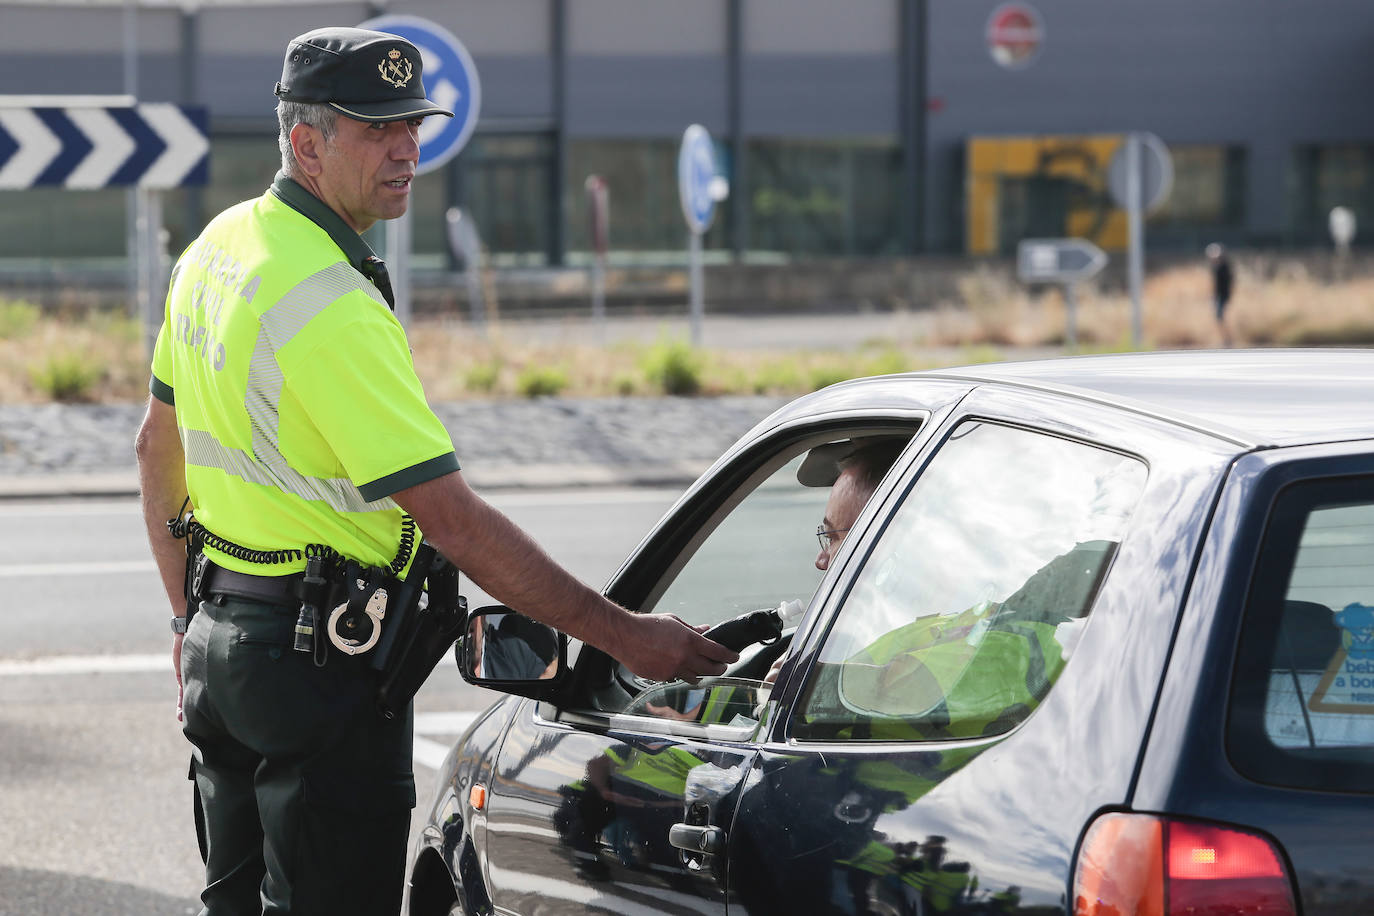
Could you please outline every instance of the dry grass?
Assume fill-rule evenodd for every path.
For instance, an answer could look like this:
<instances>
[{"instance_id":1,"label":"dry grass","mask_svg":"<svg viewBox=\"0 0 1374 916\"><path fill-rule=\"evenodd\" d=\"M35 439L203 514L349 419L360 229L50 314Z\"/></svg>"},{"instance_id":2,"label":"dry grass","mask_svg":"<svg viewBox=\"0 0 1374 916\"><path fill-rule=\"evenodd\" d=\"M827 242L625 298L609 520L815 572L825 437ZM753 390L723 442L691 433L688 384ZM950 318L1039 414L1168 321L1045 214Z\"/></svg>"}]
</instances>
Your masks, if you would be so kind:
<instances>
[{"instance_id":1,"label":"dry grass","mask_svg":"<svg viewBox=\"0 0 1374 916\"><path fill-rule=\"evenodd\" d=\"M1036 295L991 271L972 271L960 284L960 302L945 303L926 316L914 340L874 340L851 352L822 349L798 352L723 350L694 353L678 340L648 344L626 341L602 347L583 344L533 344L496 333L487 338L473 333L466 324L449 320L418 322L410 334L416 363L430 398L436 401L554 393L576 397L652 395L663 392L666 364L680 384L684 372L699 394L798 394L850 377L1004 358L1015 348L1060 346L1065 336L1065 301L1056 289ZM121 317L91 311L44 314L36 306L0 300L0 404L70 401L129 402L146 398L147 366L137 325ZM1362 277L1335 284L1314 280L1297 261L1257 260L1237 264L1236 294L1227 315L1236 346L1374 345L1374 278ZM1204 265L1160 272L1148 278L1144 291L1144 332L1146 348L1208 348L1222 343L1210 302L1210 278ZM1129 298L1084 286L1077 296L1078 349L1089 352L1130 349Z\"/></svg>"},{"instance_id":2,"label":"dry grass","mask_svg":"<svg viewBox=\"0 0 1374 916\"><path fill-rule=\"evenodd\" d=\"M148 373L138 324L121 316L95 312L47 315L31 304L0 301L0 404L41 403L56 400L75 402L116 402L142 400L147 394Z\"/></svg>"},{"instance_id":3,"label":"dry grass","mask_svg":"<svg viewBox=\"0 0 1374 916\"><path fill-rule=\"evenodd\" d=\"M1330 285L1312 278L1300 263L1256 261L1237 265L1236 292L1226 312L1234 346L1364 345L1374 342L1374 278L1361 277ZM1066 303L1057 288L1033 296L1022 287L986 270L968 275L960 285L962 302L943 304L937 311L928 344L980 344L1011 347L1062 345L1066 326ZM1205 265L1164 271L1147 278L1142 294L1143 330L1146 349L1211 348L1224 342L1213 316L1210 275ZM1106 294L1087 284L1077 291L1077 338L1082 350L1128 349L1131 335L1131 304L1127 294Z\"/></svg>"},{"instance_id":4,"label":"dry grass","mask_svg":"<svg viewBox=\"0 0 1374 916\"><path fill-rule=\"evenodd\" d=\"M848 354L827 350L784 352L775 351L719 350L693 353L679 340L665 339L651 345L627 340L605 346L582 344L545 345L517 342L497 331L490 338L476 335L466 325L453 322L431 322L418 325L410 334L415 362L430 399L440 401L477 397L521 396L521 380L542 369L556 370L567 380L561 394L582 398L663 394L663 364L694 376L697 394L797 394L852 377L930 367L932 362L914 349L903 350L886 341L876 341Z\"/></svg>"}]
</instances>

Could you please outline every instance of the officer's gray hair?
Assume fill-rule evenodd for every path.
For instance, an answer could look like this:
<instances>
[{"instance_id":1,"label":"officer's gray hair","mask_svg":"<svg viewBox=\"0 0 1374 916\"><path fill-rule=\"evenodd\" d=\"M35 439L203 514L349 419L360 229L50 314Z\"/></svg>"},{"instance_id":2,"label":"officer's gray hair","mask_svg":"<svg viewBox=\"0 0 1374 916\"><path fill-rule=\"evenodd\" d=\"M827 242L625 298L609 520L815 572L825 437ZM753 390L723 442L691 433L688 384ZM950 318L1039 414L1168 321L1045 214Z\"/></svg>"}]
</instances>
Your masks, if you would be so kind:
<instances>
[{"instance_id":1,"label":"officer's gray hair","mask_svg":"<svg viewBox=\"0 0 1374 916\"><path fill-rule=\"evenodd\" d=\"M292 177L297 175L298 164L290 140L291 129L297 124L306 124L320 131L326 141L331 140L336 132L338 112L326 104L293 102L282 100L276 105L279 124L279 146L281 153L283 170Z\"/></svg>"}]
</instances>

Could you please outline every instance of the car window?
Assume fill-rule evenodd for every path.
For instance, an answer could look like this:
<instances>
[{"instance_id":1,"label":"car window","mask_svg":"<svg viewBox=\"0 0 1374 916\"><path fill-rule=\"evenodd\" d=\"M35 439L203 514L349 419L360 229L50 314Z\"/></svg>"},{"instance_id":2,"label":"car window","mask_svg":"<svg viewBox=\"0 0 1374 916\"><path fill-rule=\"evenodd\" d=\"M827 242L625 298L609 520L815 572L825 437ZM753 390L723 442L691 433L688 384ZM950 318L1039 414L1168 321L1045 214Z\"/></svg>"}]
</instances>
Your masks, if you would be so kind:
<instances>
[{"instance_id":1,"label":"car window","mask_svg":"<svg viewBox=\"0 0 1374 916\"><path fill-rule=\"evenodd\" d=\"M941 447L899 507L859 573L823 643L791 728L793 737L820 740L937 740L1000 734L1025 718L1045 696L1077 644L1095 595L1143 487L1147 469L1138 459L1056 437L979 421L962 423Z\"/></svg>"},{"instance_id":2,"label":"car window","mask_svg":"<svg viewBox=\"0 0 1374 916\"><path fill-rule=\"evenodd\" d=\"M705 679L697 685L663 685L640 679L621 669L621 690L600 690L594 699L601 712L658 717L666 730L751 727L761 698L754 695L773 660L787 649L799 614L807 607L824 574L817 564L820 547L818 528L825 518L832 485L842 463L872 445L893 461L911 437L911 431L884 426L793 436L744 474L731 492L720 494L715 508L692 532L684 532L674 558L660 570L637 605L645 611L674 614L691 625L713 625L757 610L785 608L787 612L781 637L745 647L725 678Z\"/></svg>"},{"instance_id":3,"label":"car window","mask_svg":"<svg viewBox=\"0 0 1374 916\"><path fill-rule=\"evenodd\" d=\"M1261 781L1290 786L1374 792L1374 478L1347 478L1292 487L1280 494L1270 518L1246 609L1233 687L1228 734L1229 755L1240 771Z\"/></svg>"},{"instance_id":4,"label":"car window","mask_svg":"<svg viewBox=\"0 0 1374 916\"><path fill-rule=\"evenodd\" d=\"M785 599L809 600L822 575L813 565L816 552L815 528L823 515L828 489L800 485L796 471L806 455L803 451L769 474L751 490L738 496L738 502L701 541L647 610L675 614L691 624L714 624L747 611L776 606Z\"/></svg>"}]
</instances>

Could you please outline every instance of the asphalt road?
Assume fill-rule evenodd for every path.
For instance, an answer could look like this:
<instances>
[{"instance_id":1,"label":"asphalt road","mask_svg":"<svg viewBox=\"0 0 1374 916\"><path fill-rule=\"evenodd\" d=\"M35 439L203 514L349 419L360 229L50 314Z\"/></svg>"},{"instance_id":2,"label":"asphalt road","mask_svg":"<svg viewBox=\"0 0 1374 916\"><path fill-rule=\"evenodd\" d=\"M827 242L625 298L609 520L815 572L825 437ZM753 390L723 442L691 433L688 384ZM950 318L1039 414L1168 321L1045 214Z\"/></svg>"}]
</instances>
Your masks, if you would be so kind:
<instances>
[{"instance_id":1,"label":"asphalt road","mask_svg":"<svg viewBox=\"0 0 1374 916\"><path fill-rule=\"evenodd\" d=\"M200 865L190 818L190 788L184 777L190 753L174 716L175 695L165 618L169 615L148 551L135 500L0 502L0 590L5 595L0 621L0 831L0 916L181 916L199 911ZM536 537L554 557L587 582L600 587L676 497L677 491L618 489L493 494L491 500ZM493 696L463 683L451 665L441 665L417 697L416 770L420 817L435 788L435 771L452 740ZM468 582L463 590L474 608L488 599Z\"/></svg>"}]
</instances>

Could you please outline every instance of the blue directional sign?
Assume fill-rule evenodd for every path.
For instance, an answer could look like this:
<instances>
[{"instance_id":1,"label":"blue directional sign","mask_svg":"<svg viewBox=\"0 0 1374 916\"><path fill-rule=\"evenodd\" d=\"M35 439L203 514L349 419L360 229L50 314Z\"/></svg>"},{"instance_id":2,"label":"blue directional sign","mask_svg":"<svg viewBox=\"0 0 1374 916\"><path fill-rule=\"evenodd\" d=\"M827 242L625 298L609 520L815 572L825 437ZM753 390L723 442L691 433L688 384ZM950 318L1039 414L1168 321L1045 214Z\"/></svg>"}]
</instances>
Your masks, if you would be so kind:
<instances>
[{"instance_id":1,"label":"blue directional sign","mask_svg":"<svg viewBox=\"0 0 1374 916\"><path fill-rule=\"evenodd\" d=\"M208 116L205 109L161 103L107 106L94 105L17 107L0 107L0 189L21 189L45 186L85 189L126 186L160 189L206 184L208 177Z\"/></svg>"},{"instance_id":2,"label":"blue directional sign","mask_svg":"<svg viewBox=\"0 0 1374 916\"><path fill-rule=\"evenodd\" d=\"M689 228L693 233L704 234L711 225L717 200L721 197L720 185L722 181L718 176L715 163L714 146L708 131L699 124L692 124L685 130L679 152L678 166L679 193L683 212Z\"/></svg>"},{"instance_id":3,"label":"blue directional sign","mask_svg":"<svg viewBox=\"0 0 1374 916\"><path fill-rule=\"evenodd\" d=\"M454 113L454 117L432 116L424 119L419 131L420 155L417 173L425 173L443 165L461 150L475 128L480 110L481 93L478 73L470 55L460 41L443 27L420 17L396 14L378 17L362 23L360 27L397 35L413 43L422 55L424 84L428 98Z\"/></svg>"}]
</instances>

